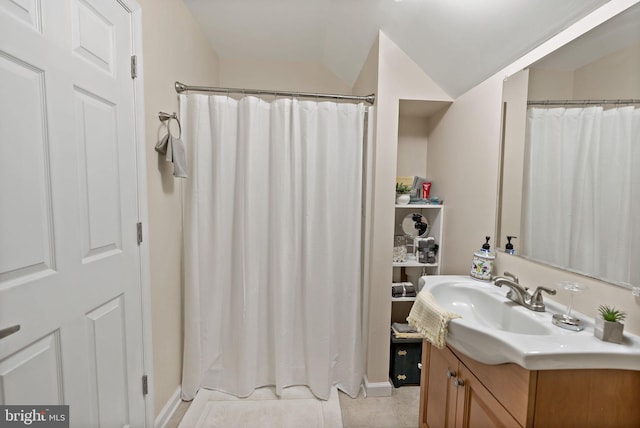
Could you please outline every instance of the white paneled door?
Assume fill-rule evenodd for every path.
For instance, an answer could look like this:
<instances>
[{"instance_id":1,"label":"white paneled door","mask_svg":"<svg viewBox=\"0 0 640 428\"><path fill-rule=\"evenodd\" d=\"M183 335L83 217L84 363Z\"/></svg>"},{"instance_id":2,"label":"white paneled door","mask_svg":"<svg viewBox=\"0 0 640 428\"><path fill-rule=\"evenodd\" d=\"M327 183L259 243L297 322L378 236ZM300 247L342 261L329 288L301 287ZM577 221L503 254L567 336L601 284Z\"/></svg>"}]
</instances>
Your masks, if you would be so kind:
<instances>
[{"instance_id":1,"label":"white paneled door","mask_svg":"<svg viewBox=\"0 0 640 428\"><path fill-rule=\"evenodd\" d=\"M0 332L0 390L0 403L10 405L69 405L71 427L142 427L145 423L145 399L142 392L143 354L140 275L140 252L137 239L138 205L135 132L134 87L131 74L132 16L117 0L0 0ZM20 328L11 335L13 325Z\"/></svg>"}]
</instances>

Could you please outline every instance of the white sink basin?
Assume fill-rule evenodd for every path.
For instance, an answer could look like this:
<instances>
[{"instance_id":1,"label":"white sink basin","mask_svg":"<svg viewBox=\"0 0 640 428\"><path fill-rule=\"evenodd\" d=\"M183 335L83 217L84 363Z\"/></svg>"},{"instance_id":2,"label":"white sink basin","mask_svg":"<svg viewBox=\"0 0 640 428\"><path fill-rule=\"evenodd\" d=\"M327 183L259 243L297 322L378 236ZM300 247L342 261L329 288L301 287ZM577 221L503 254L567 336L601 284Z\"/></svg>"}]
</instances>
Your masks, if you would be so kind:
<instances>
[{"instance_id":1,"label":"white sink basin","mask_svg":"<svg viewBox=\"0 0 640 428\"><path fill-rule=\"evenodd\" d=\"M545 303L547 307L547 312L535 312L527 309L506 298L507 289L497 287L491 283L479 281L466 276L425 276L420 279L425 283L423 289L431 292L440 306L463 317L450 321L447 343L471 358L486 364L516 363L527 369L533 370L602 368L640 370L640 337L626 332L623 344L615 344L601 341L593 336L593 320L580 313L573 313L585 323L585 330L578 332L562 329L552 324L551 318L553 313L561 313L566 309L547 299Z\"/></svg>"},{"instance_id":2,"label":"white sink basin","mask_svg":"<svg viewBox=\"0 0 640 428\"><path fill-rule=\"evenodd\" d=\"M504 298L504 294L490 293L474 284L465 284L459 283L453 284L442 282L430 288L430 291L441 306L462 316L465 321L480 325L486 328L527 335L549 335L553 333L551 323L548 327L523 311L513 309L518 304Z\"/></svg>"}]
</instances>

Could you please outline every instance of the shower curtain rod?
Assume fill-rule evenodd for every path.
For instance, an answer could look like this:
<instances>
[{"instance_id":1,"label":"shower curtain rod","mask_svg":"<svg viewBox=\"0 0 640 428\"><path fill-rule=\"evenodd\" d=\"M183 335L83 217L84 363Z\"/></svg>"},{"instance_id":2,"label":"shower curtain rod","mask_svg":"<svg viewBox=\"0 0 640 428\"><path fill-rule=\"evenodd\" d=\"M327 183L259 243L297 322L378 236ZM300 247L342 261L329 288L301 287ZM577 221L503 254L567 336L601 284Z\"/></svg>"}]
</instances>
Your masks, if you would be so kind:
<instances>
[{"instance_id":1,"label":"shower curtain rod","mask_svg":"<svg viewBox=\"0 0 640 428\"><path fill-rule=\"evenodd\" d=\"M227 88L216 87L194 86L184 84L177 81L175 83L175 89L177 93L180 93L188 91L205 92L222 93L239 93L249 95L264 95L285 96L309 98L336 99L340 100L363 101L373 105L375 101L375 94L372 94L364 96L329 94L301 92L279 91L249 89Z\"/></svg>"},{"instance_id":2,"label":"shower curtain rod","mask_svg":"<svg viewBox=\"0 0 640 428\"><path fill-rule=\"evenodd\" d=\"M640 99L619 99L617 100L563 100L565 101L557 100L527 101L527 105L557 106L566 105L608 105L635 104L640 104Z\"/></svg>"}]
</instances>

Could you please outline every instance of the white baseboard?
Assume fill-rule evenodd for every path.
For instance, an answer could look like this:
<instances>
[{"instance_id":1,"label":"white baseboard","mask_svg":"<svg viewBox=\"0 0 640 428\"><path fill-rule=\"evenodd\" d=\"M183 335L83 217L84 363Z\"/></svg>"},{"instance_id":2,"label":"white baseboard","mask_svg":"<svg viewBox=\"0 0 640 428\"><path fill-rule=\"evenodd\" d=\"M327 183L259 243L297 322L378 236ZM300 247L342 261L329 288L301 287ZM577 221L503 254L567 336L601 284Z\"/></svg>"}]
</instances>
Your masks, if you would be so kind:
<instances>
[{"instance_id":1,"label":"white baseboard","mask_svg":"<svg viewBox=\"0 0 640 428\"><path fill-rule=\"evenodd\" d=\"M165 404L155 419L154 424L154 428L164 428L180 404L181 402L181 388L179 385L176 390Z\"/></svg>"},{"instance_id":2,"label":"white baseboard","mask_svg":"<svg viewBox=\"0 0 640 428\"><path fill-rule=\"evenodd\" d=\"M370 397L387 397L392 395L392 386L389 381L383 382L370 382L365 374L364 379L364 388L365 396Z\"/></svg>"}]
</instances>

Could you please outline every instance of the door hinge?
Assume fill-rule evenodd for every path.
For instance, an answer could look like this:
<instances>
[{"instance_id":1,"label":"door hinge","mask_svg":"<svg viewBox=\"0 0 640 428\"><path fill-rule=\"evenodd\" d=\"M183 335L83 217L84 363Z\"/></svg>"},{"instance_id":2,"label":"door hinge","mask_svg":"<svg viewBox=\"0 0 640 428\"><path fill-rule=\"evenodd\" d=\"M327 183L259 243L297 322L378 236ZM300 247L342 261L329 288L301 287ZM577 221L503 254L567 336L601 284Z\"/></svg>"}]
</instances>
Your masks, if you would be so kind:
<instances>
[{"instance_id":1,"label":"door hinge","mask_svg":"<svg viewBox=\"0 0 640 428\"><path fill-rule=\"evenodd\" d=\"M142 391L143 395L147 395L148 393L148 377L147 375L143 375L142 378Z\"/></svg>"},{"instance_id":2,"label":"door hinge","mask_svg":"<svg viewBox=\"0 0 640 428\"><path fill-rule=\"evenodd\" d=\"M142 223L140 222L138 222L136 226L137 228L137 244L140 245L143 241L142 227Z\"/></svg>"},{"instance_id":3,"label":"door hinge","mask_svg":"<svg viewBox=\"0 0 640 428\"><path fill-rule=\"evenodd\" d=\"M131 78L134 79L137 77L137 59L136 55L132 55L131 58Z\"/></svg>"}]
</instances>

